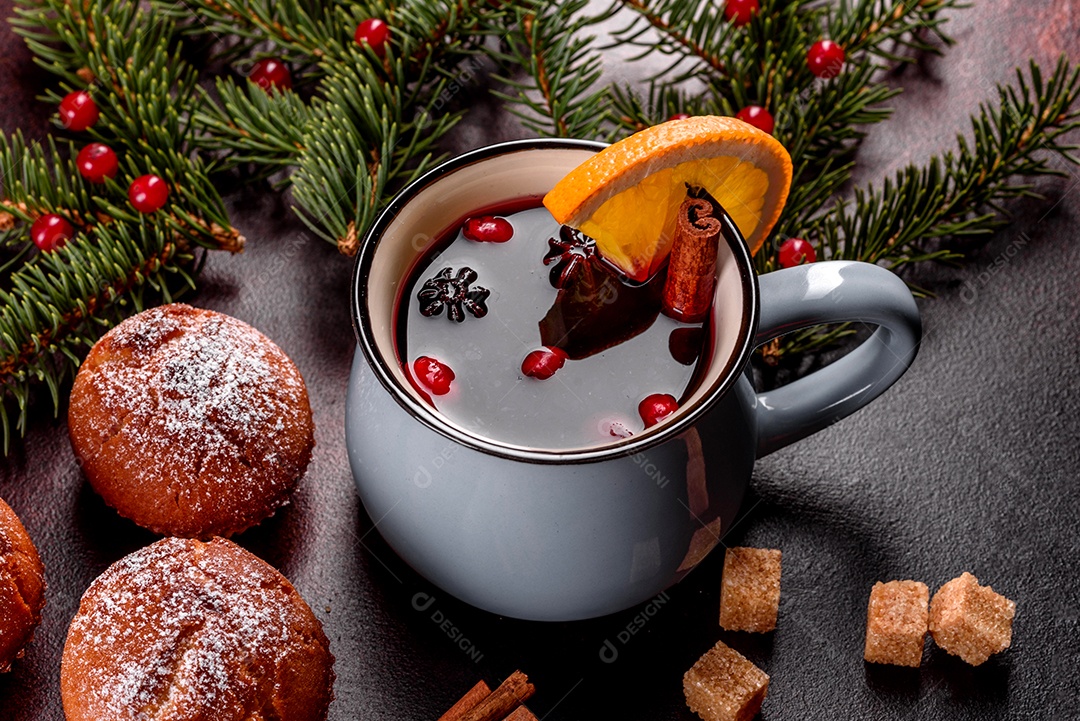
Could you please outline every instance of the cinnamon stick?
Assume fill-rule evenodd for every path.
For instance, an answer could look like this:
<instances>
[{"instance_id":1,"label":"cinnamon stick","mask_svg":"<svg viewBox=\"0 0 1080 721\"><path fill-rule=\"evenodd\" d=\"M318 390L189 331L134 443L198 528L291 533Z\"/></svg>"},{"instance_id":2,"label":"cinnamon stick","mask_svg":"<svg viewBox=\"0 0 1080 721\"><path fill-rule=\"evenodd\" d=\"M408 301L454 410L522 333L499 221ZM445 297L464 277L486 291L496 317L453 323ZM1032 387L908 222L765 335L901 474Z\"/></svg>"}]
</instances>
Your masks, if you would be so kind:
<instances>
[{"instance_id":1,"label":"cinnamon stick","mask_svg":"<svg viewBox=\"0 0 1080 721\"><path fill-rule=\"evenodd\" d=\"M535 688L528 680L527 676L520 671L515 671L494 691L476 706L462 717L461 721L503 721L508 714L535 693Z\"/></svg>"},{"instance_id":2,"label":"cinnamon stick","mask_svg":"<svg viewBox=\"0 0 1080 721\"><path fill-rule=\"evenodd\" d=\"M459 721L482 701L491 694L490 688L485 681L481 680L473 687L447 711L443 715L439 717L438 721Z\"/></svg>"},{"instance_id":3,"label":"cinnamon stick","mask_svg":"<svg viewBox=\"0 0 1080 721\"><path fill-rule=\"evenodd\" d=\"M662 298L662 313L679 321L694 323L704 321L712 304L718 246L721 232L721 222L715 217L713 204L708 199L689 197L680 206L670 255L666 281Z\"/></svg>"},{"instance_id":4,"label":"cinnamon stick","mask_svg":"<svg viewBox=\"0 0 1080 721\"><path fill-rule=\"evenodd\" d=\"M502 721L539 721L535 715L526 707L523 704Z\"/></svg>"}]
</instances>

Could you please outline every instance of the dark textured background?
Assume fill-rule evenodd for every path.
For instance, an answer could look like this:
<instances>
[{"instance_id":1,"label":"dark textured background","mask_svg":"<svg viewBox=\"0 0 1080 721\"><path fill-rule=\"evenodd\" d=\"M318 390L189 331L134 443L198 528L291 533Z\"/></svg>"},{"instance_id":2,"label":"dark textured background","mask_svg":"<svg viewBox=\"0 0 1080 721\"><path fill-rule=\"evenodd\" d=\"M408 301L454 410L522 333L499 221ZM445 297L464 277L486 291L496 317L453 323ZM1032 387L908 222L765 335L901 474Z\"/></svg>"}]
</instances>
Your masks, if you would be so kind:
<instances>
[{"instance_id":1,"label":"dark textured background","mask_svg":"<svg viewBox=\"0 0 1080 721\"><path fill-rule=\"evenodd\" d=\"M1076 167L1068 179L1041 185L1049 200L1016 206L1016 223L973 252L965 268L925 270L918 279L939 294L922 305L927 333L914 367L887 395L859 414L758 464L743 520L728 533L724 542L784 549L783 597L778 631L768 637L723 633L717 627L720 552L707 560L625 644L617 639L640 609L589 622L550 625L509 621L467 607L421 580L387 549L358 503L343 448L344 397L353 344L346 297L349 264L302 228L278 196L256 189L229 194L231 217L250 242L242 257L212 256L193 303L233 314L266 332L295 359L309 383L318 428L316 453L291 507L236 540L282 569L322 618L339 662L331 719L433 720L481 676L493 684L520 667L540 689L531 705L543 719L691 719L682 701L681 674L719 637L740 649L773 676L763 719L1080 719L1080 582L1075 575L1080 549L1080 414L1079 193ZM62 720L58 692L59 662L66 629L84 589L108 564L154 539L108 510L88 487L73 460L64 424L39 413L25 442L0 467L0 494L21 514L48 567L49 599L41 627L25 658L0 680L0 721ZM896 101L895 119L874 129L858 158L865 178L950 146L970 111L1030 55L1047 64L1063 51L1080 61L1080 6L1070 0L984 0L949 23L958 44L944 59L930 59L894 78L909 91ZM966 569L1018 602L1013 649L974 670L929 645L920 671L868 666L861 659L867 594L874 580L915 577L934 588ZM33 99L47 81L6 26L0 28L0 128L41 137L50 110ZM454 151L523 135L508 116L478 94L477 111L455 136ZM436 610L467 640L468 654L431 619ZM417 592L431 593L436 604L420 613L409 603ZM607 638L620 650L615 663L603 664L598 653ZM0 17L10 14L10 0L0 0Z\"/></svg>"}]
</instances>

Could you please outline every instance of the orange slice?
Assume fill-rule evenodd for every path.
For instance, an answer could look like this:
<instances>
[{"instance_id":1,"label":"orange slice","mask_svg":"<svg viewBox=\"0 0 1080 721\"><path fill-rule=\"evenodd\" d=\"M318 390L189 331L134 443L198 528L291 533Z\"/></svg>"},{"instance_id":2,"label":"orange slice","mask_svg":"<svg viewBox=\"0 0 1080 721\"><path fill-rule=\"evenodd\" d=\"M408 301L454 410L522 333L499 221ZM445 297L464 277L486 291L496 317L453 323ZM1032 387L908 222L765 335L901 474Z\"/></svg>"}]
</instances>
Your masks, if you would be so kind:
<instances>
[{"instance_id":1,"label":"orange slice","mask_svg":"<svg viewBox=\"0 0 1080 721\"><path fill-rule=\"evenodd\" d=\"M565 176L544 198L544 204L558 222L578 229L596 240L601 255L635 280L645 281L657 271L670 250L678 208L686 196L686 185L704 188L724 207L744 236L752 253L759 249L778 219L791 187L792 165L788 152L774 137L732 117L697 116L670 121L642 130L602 150Z\"/></svg>"}]
</instances>

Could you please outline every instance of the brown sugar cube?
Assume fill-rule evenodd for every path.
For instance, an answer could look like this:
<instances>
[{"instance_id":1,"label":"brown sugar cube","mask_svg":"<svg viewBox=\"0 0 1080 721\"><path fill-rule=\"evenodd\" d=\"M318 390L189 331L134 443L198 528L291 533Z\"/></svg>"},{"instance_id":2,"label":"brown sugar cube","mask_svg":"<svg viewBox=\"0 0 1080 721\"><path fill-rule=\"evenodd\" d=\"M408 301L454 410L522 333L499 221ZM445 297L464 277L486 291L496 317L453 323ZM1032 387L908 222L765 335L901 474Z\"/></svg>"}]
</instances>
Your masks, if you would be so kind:
<instances>
[{"instance_id":1,"label":"brown sugar cube","mask_svg":"<svg viewBox=\"0 0 1080 721\"><path fill-rule=\"evenodd\" d=\"M874 583L869 599L864 657L867 662L914 667L920 667L928 624L929 589L924 583L907 580Z\"/></svg>"},{"instance_id":2,"label":"brown sugar cube","mask_svg":"<svg viewBox=\"0 0 1080 721\"><path fill-rule=\"evenodd\" d=\"M737 548L727 548L722 579L720 609L720 626L727 630L766 632L775 630L780 597L781 550Z\"/></svg>"},{"instance_id":3,"label":"brown sugar cube","mask_svg":"<svg viewBox=\"0 0 1080 721\"><path fill-rule=\"evenodd\" d=\"M980 586L976 577L965 571L961 576L946 583L937 592L931 601L929 615L929 631L939 647L974 666L982 664L991 656L1008 648L1011 642L1013 620L1016 606L1014 602L995 592L988 586Z\"/></svg>"},{"instance_id":4,"label":"brown sugar cube","mask_svg":"<svg viewBox=\"0 0 1080 721\"><path fill-rule=\"evenodd\" d=\"M715 646L705 653L683 677L684 692L688 707L705 721L749 721L758 713L767 693L769 676L736 651L718 641Z\"/></svg>"}]
</instances>

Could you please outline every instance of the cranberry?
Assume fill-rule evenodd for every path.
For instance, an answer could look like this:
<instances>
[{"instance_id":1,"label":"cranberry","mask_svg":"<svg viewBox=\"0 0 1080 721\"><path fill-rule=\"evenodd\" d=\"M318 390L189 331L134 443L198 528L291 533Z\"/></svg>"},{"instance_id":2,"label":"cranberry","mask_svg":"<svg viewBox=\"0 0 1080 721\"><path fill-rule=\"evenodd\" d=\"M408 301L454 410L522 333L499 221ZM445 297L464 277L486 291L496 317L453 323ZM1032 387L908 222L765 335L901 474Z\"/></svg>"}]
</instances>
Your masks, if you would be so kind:
<instances>
[{"instance_id":1,"label":"cranberry","mask_svg":"<svg viewBox=\"0 0 1080 721\"><path fill-rule=\"evenodd\" d=\"M436 395L444 395L449 392L451 384L455 378L455 374L449 366L433 358L426 356L420 356L414 361L413 368L418 379Z\"/></svg>"},{"instance_id":2,"label":"cranberry","mask_svg":"<svg viewBox=\"0 0 1080 721\"><path fill-rule=\"evenodd\" d=\"M687 119L691 117L689 114L680 112L670 115L667 121L678 120L682 120Z\"/></svg>"},{"instance_id":3,"label":"cranberry","mask_svg":"<svg viewBox=\"0 0 1080 721\"><path fill-rule=\"evenodd\" d=\"M750 22L751 18L759 11L759 4L758 0L727 0L724 6L724 15L727 20L737 26L743 26Z\"/></svg>"},{"instance_id":4,"label":"cranberry","mask_svg":"<svg viewBox=\"0 0 1080 721\"><path fill-rule=\"evenodd\" d=\"M36 218L31 227L31 237L35 245L43 252L50 252L63 246L74 234L74 229L70 223L59 215L51 214L46 214Z\"/></svg>"},{"instance_id":5,"label":"cranberry","mask_svg":"<svg viewBox=\"0 0 1080 721\"><path fill-rule=\"evenodd\" d=\"M677 410L678 404L675 398L669 394L650 394L639 403L638 410L646 428L651 427L669 416Z\"/></svg>"},{"instance_id":6,"label":"cranberry","mask_svg":"<svg viewBox=\"0 0 1080 721\"><path fill-rule=\"evenodd\" d=\"M566 352L556 347L545 347L529 353L522 362L521 370L524 375L540 380L550 379L564 365L567 358Z\"/></svg>"},{"instance_id":7,"label":"cranberry","mask_svg":"<svg viewBox=\"0 0 1080 721\"><path fill-rule=\"evenodd\" d=\"M673 330L669 336L668 346L671 356L682 365L693 365L697 360L701 352L704 333L702 328L694 327L684 327Z\"/></svg>"},{"instance_id":8,"label":"cranberry","mask_svg":"<svg viewBox=\"0 0 1080 721\"><path fill-rule=\"evenodd\" d=\"M495 216L480 216L467 219L463 228L463 236L471 241L501 243L509 241L513 236L513 228L509 221L504 218Z\"/></svg>"},{"instance_id":9,"label":"cranberry","mask_svg":"<svg viewBox=\"0 0 1080 721\"><path fill-rule=\"evenodd\" d=\"M845 60L845 51L840 45L830 40L822 40L813 44L807 54L807 63L809 68L814 75L820 78L828 79L836 77L840 72Z\"/></svg>"},{"instance_id":10,"label":"cranberry","mask_svg":"<svg viewBox=\"0 0 1080 721\"><path fill-rule=\"evenodd\" d=\"M816 261L816 253L812 245L805 240L798 238L789 238L782 243L779 250L779 262L782 268L790 268L805 263L812 263Z\"/></svg>"},{"instance_id":11,"label":"cranberry","mask_svg":"<svg viewBox=\"0 0 1080 721\"><path fill-rule=\"evenodd\" d=\"M264 58L255 63L248 78L268 92L271 88L286 89L292 89L291 74L287 66L280 60L276 58Z\"/></svg>"},{"instance_id":12,"label":"cranberry","mask_svg":"<svg viewBox=\"0 0 1080 721\"><path fill-rule=\"evenodd\" d=\"M774 118L768 110L760 106L751 105L743 108L737 113L735 117L767 133L772 134L774 127Z\"/></svg>"},{"instance_id":13,"label":"cranberry","mask_svg":"<svg viewBox=\"0 0 1080 721\"><path fill-rule=\"evenodd\" d=\"M72 131L81 132L94 125L99 117L98 107L88 92L84 91L76 91L66 95L61 101L58 108L59 117L63 126Z\"/></svg>"},{"instance_id":14,"label":"cranberry","mask_svg":"<svg viewBox=\"0 0 1080 721\"><path fill-rule=\"evenodd\" d=\"M385 51L385 45L388 39L390 31L389 27L383 20L376 18L371 18L358 23L354 35L354 39L357 44L370 46L375 53L381 56Z\"/></svg>"},{"instance_id":15,"label":"cranberry","mask_svg":"<svg viewBox=\"0 0 1080 721\"><path fill-rule=\"evenodd\" d=\"M141 213L153 213L164 206L169 196L169 189L164 180L158 176L151 174L137 177L129 186L128 195L132 206Z\"/></svg>"},{"instance_id":16,"label":"cranberry","mask_svg":"<svg viewBox=\"0 0 1080 721\"><path fill-rule=\"evenodd\" d=\"M114 151L107 145L100 143L91 143L80 150L76 160L79 172L87 180L92 183L104 183L106 178L115 178L118 171L118 160Z\"/></svg>"}]
</instances>

